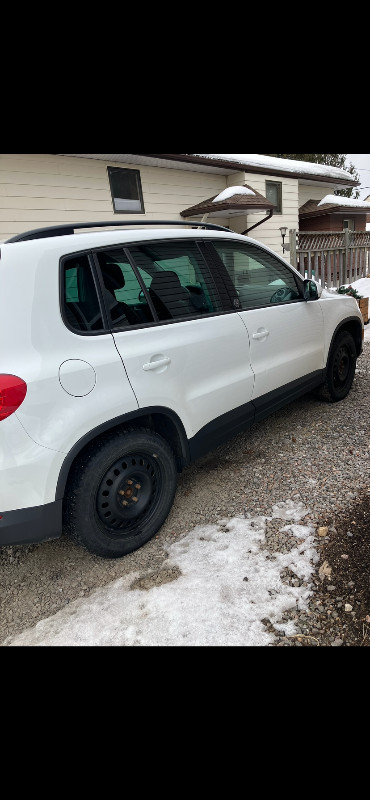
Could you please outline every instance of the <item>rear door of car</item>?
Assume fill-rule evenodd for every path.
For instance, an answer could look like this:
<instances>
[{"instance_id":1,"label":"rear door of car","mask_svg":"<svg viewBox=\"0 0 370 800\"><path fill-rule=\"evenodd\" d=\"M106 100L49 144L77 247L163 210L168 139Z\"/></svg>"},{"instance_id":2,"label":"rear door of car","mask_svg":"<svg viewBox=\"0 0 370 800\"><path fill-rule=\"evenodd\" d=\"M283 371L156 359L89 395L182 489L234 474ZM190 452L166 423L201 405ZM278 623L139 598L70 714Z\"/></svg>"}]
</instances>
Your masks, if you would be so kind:
<instances>
[{"instance_id":1,"label":"rear door of car","mask_svg":"<svg viewBox=\"0 0 370 800\"><path fill-rule=\"evenodd\" d=\"M254 379L249 357L244 356L249 347L247 330L239 316L227 313L222 296L223 287L212 275L195 240L179 238L149 242L128 247L113 248L96 253L96 264L100 269L115 342L140 408L171 409L182 421L189 439L214 420L218 420L222 428L224 416L234 411L236 415L254 413L251 401ZM121 273L121 280L117 270L117 264Z\"/></svg>"}]
</instances>

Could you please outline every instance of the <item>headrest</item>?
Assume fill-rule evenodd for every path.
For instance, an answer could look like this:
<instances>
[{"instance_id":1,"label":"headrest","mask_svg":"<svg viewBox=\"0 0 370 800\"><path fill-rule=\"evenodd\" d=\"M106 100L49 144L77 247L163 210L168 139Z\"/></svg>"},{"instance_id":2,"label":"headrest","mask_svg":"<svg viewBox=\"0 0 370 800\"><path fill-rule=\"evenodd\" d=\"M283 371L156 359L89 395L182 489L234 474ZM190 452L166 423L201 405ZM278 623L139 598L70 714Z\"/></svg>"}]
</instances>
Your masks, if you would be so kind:
<instances>
[{"instance_id":1,"label":"headrest","mask_svg":"<svg viewBox=\"0 0 370 800\"><path fill-rule=\"evenodd\" d=\"M108 262L104 265L102 265L101 269L105 285L108 290L113 292L120 289L124 288L125 284L125 280L122 271L120 267L117 263L112 262Z\"/></svg>"}]
</instances>

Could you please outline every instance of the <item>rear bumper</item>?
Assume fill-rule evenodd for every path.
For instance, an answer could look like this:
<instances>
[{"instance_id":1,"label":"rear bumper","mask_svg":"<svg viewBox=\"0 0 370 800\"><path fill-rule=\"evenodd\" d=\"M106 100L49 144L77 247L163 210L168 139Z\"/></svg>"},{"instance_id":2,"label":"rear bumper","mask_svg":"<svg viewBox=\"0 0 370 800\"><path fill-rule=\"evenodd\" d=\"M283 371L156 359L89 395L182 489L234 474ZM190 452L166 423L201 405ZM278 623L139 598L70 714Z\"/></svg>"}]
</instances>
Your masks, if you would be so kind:
<instances>
[{"instance_id":1,"label":"rear bumper","mask_svg":"<svg viewBox=\"0 0 370 800\"><path fill-rule=\"evenodd\" d=\"M40 506L11 511L0 512L0 546L36 543L53 539L58 538L62 535L62 499L42 506Z\"/></svg>"}]
</instances>

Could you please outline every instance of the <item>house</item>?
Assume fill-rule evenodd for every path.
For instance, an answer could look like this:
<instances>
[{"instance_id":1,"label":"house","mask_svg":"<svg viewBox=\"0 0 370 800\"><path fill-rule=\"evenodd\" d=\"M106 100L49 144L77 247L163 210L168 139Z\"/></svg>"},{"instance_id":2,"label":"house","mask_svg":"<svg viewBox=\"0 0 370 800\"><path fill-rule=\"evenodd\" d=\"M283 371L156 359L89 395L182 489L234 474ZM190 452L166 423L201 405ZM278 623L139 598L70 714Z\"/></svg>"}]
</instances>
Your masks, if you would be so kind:
<instances>
[{"instance_id":1,"label":"house","mask_svg":"<svg viewBox=\"0 0 370 800\"><path fill-rule=\"evenodd\" d=\"M369 216L367 212L370 208L369 197L362 201L340 196L336 196L332 194L328 194L319 201L315 200L308 200L299 210L299 232L332 232L336 233L341 232L347 229L354 232L366 232L367 216Z\"/></svg>"},{"instance_id":2,"label":"house","mask_svg":"<svg viewBox=\"0 0 370 800\"><path fill-rule=\"evenodd\" d=\"M253 154L0 154L0 241L24 231L47 226L84 223L126 222L133 219L183 221L207 221L256 238L289 260L289 253L284 252L281 229L298 230L300 222L300 210L313 201L317 203L337 190L358 185L350 173L338 168Z\"/></svg>"}]
</instances>

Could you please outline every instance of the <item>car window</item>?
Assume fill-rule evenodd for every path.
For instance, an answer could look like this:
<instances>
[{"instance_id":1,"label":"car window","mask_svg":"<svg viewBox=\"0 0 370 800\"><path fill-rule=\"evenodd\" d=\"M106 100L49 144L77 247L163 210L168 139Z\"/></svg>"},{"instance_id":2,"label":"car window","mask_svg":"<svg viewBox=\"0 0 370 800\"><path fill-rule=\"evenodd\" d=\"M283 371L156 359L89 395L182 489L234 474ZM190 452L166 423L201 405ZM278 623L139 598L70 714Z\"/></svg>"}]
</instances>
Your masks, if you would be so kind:
<instances>
[{"instance_id":1,"label":"car window","mask_svg":"<svg viewBox=\"0 0 370 800\"><path fill-rule=\"evenodd\" d=\"M146 324L155 321L147 298L123 249L117 248L112 250L102 251L96 253L105 290L105 302L111 326L116 329Z\"/></svg>"},{"instance_id":2,"label":"car window","mask_svg":"<svg viewBox=\"0 0 370 800\"><path fill-rule=\"evenodd\" d=\"M146 287L157 316L160 321L164 321L211 314L223 310L212 276L195 242L186 242L173 241L150 243L130 249L142 280Z\"/></svg>"},{"instance_id":3,"label":"car window","mask_svg":"<svg viewBox=\"0 0 370 800\"><path fill-rule=\"evenodd\" d=\"M74 330L82 332L98 332L104 330L104 326L101 309L89 259L87 255L79 255L65 260L62 267L63 273L63 314L66 321Z\"/></svg>"},{"instance_id":4,"label":"car window","mask_svg":"<svg viewBox=\"0 0 370 800\"><path fill-rule=\"evenodd\" d=\"M285 303L300 300L301 296L298 284L292 271L271 254L263 252L257 247L251 244L228 242L214 241L213 245L227 270L232 281L237 290L241 309L244 310L279 303Z\"/></svg>"}]
</instances>

